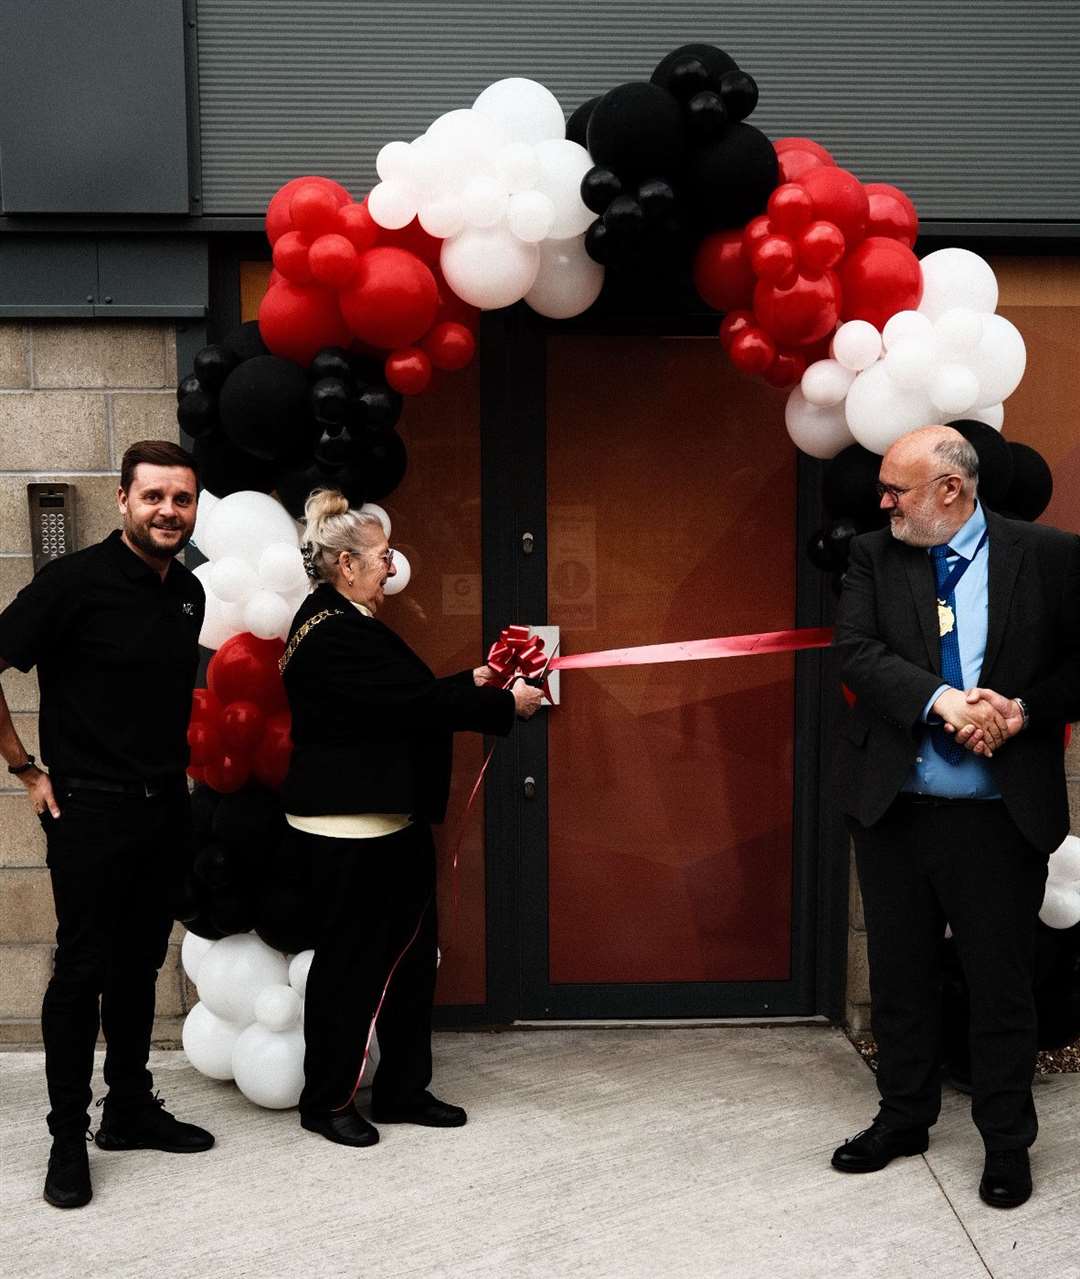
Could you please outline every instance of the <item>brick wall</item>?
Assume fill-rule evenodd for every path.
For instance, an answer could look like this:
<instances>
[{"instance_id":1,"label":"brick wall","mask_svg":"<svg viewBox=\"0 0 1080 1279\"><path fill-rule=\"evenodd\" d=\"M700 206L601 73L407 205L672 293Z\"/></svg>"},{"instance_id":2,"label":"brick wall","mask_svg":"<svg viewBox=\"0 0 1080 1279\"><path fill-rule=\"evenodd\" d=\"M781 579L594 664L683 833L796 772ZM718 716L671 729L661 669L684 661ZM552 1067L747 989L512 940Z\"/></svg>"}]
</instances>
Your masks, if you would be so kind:
<instances>
[{"instance_id":1,"label":"brick wall","mask_svg":"<svg viewBox=\"0 0 1080 1279\"><path fill-rule=\"evenodd\" d=\"M32 577L26 484L56 478L74 485L78 545L82 548L102 538L119 523L115 500L120 458L128 445L141 438L177 439L175 387L177 379L175 329L168 324L88 322L0 322L0 608ZM0 770L0 1044L40 1043L40 1003L51 969L55 927L43 836L22 787ZM176 927L158 984L158 1042L177 1042L183 1014L193 998L178 963L182 928ZM1 681L18 730L29 751L36 753L37 684L35 675L7 671Z\"/></svg>"}]
</instances>

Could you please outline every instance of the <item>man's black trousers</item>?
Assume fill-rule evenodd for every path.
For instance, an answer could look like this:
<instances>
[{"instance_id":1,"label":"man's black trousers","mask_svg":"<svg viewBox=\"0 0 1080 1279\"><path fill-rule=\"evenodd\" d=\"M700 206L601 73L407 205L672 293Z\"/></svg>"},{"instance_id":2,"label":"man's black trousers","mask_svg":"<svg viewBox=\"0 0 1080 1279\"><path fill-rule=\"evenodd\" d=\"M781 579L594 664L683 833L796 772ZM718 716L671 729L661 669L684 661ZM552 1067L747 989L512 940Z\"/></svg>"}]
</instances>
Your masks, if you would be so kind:
<instances>
[{"instance_id":1,"label":"man's black trousers","mask_svg":"<svg viewBox=\"0 0 1080 1279\"><path fill-rule=\"evenodd\" d=\"M305 1083L300 1102L301 1113L315 1116L346 1108L351 1102L362 1066L370 1028L385 986L387 992L376 1022L380 1059L373 1084L373 1104L384 1109L410 1102L426 1089L431 1079L431 1024L436 975L435 853L429 826L416 822L395 834L369 839L330 838L293 831L298 853L309 861L318 932L305 992Z\"/></svg>"},{"instance_id":2,"label":"man's black trousers","mask_svg":"<svg viewBox=\"0 0 1080 1279\"><path fill-rule=\"evenodd\" d=\"M50 1106L48 1125L53 1135L79 1133L88 1129L93 1057L99 1026L107 1039L104 1072L110 1110L146 1100L153 1088L147 1065L154 1015L156 977L166 955L172 924L173 896L189 850L190 810L186 787L181 780L166 794L153 797L56 786L60 817L42 814L57 922L54 970L43 1000L42 1025Z\"/></svg>"},{"instance_id":3,"label":"man's black trousers","mask_svg":"<svg viewBox=\"0 0 1080 1279\"><path fill-rule=\"evenodd\" d=\"M1036 1014L1032 989L1035 927L1047 874L1047 856L1026 842L1009 817L1002 801L950 801L931 803L902 795L874 827L852 826L868 941L873 1030L879 1051L877 1081L882 1096L879 1119L892 1129L931 1126L940 1110L942 942L946 922L951 928L970 994L970 1039L973 1092L972 1115L988 1151L1029 1147L1037 1137L1037 1122L1031 1088L1036 1056Z\"/></svg>"}]
</instances>

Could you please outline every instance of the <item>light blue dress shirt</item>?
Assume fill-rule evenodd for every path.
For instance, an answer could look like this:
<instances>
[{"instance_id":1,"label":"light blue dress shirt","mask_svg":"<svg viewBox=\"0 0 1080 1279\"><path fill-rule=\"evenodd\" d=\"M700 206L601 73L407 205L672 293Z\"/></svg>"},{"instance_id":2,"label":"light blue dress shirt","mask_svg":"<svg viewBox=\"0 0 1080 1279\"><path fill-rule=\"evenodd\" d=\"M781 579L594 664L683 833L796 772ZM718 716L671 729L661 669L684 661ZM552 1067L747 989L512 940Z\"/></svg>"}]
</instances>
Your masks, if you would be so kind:
<instances>
[{"instance_id":1,"label":"light blue dress shirt","mask_svg":"<svg viewBox=\"0 0 1080 1279\"><path fill-rule=\"evenodd\" d=\"M958 557L973 560L955 587L957 637L965 689L978 686L984 659L987 635L989 542L976 550L986 528L986 520L981 504L977 503L974 512L950 541L947 562L950 571L957 563ZM917 758L902 789L908 792L952 798L1000 799L989 761L982 756L966 751L960 763L950 764L933 748L930 732L922 734ZM923 723L930 722L932 705L949 685L943 682L933 693L922 712Z\"/></svg>"}]
</instances>

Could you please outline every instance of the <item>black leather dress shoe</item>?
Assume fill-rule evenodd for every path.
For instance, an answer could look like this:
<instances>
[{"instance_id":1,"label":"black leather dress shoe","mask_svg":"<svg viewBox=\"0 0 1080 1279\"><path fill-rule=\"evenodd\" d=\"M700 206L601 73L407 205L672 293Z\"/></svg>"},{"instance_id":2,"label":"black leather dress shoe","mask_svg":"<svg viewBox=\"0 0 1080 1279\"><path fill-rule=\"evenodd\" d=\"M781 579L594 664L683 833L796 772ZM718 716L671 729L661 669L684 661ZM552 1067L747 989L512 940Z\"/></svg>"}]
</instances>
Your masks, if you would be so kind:
<instances>
[{"instance_id":1,"label":"black leather dress shoe","mask_svg":"<svg viewBox=\"0 0 1080 1279\"><path fill-rule=\"evenodd\" d=\"M49 1160L43 1195L44 1199L53 1206L60 1208L76 1208L86 1205L92 1197L86 1134L54 1138Z\"/></svg>"},{"instance_id":2,"label":"black leather dress shoe","mask_svg":"<svg viewBox=\"0 0 1080 1279\"><path fill-rule=\"evenodd\" d=\"M360 1147L374 1146L379 1140L379 1131L361 1117L351 1107L343 1111L322 1115L301 1115L300 1120L303 1128L320 1134L332 1142L349 1146Z\"/></svg>"},{"instance_id":3,"label":"black leather dress shoe","mask_svg":"<svg viewBox=\"0 0 1080 1279\"><path fill-rule=\"evenodd\" d=\"M1009 1208L1021 1205L1029 1199L1033 1189L1028 1151L1023 1148L987 1152L983 1175L979 1185L980 1198L988 1205L1001 1208Z\"/></svg>"},{"instance_id":4,"label":"black leather dress shoe","mask_svg":"<svg viewBox=\"0 0 1080 1279\"><path fill-rule=\"evenodd\" d=\"M103 1150L110 1151L153 1149L173 1153L194 1153L211 1149L215 1139L207 1130L179 1121L164 1109L164 1099L154 1096L135 1106L113 1107L105 1106L101 1125L95 1137L96 1144Z\"/></svg>"},{"instance_id":5,"label":"black leather dress shoe","mask_svg":"<svg viewBox=\"0 0 1080 1279\"><path fill-rule=\"evenodd\" d=\"M863 1173L881 1170L896 1157L920 1154L928 1150L929 1138L927 1129L891 1129L876 1121L870 1128L859 1133L834 1151L831 1161L832 1166L841 1171L853 1173Z\"/></svg>"},{"instance_id":6,"label":"black leather dress shoe","mask_svg":"<svg viewBox=\"0 0 1080 1279\"><path fill-rule=\"evenodd\" d=\"M424 1092L416 1099L386 1107L372 1107L372 1117L376 1122L393 1124L406 1123L429 1127L446 1128L463 1126L468 1121L465 1109L441 1101L428 1092Z\"/></svg>"}]
</instances>

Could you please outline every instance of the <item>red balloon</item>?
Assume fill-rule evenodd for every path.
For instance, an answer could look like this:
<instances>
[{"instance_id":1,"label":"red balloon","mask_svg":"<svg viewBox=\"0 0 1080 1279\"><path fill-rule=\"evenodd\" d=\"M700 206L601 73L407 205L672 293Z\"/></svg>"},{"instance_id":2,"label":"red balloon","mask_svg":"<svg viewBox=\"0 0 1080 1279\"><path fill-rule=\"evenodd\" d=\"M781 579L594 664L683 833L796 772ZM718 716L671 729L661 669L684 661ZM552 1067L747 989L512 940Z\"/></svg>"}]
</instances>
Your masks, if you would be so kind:
<instances>
[{"instance_id":1,"label":"red balloon","mask_svg":"<svg viewBox=\"0 0 1080 1279\"><path fill-rule=\"evenodd\" d=\"M827 150L819 144L807 138L790 137L778 140L774 146L778 159L781 182L785 184L798 181L809 171L818 167L835 165L835 161Z\"/></svg>"},{"instance_id":2,"label":"red balloon","mask_svg":"<svg viewBox=\"0 0 1080 1279\"><path fill-rule=\"evenodd\" d=\"M360 254L375 246L381 229L373 220L365 202L361 204L350 202L341 206L337 212L337 231L348 239Z\"/></svg>"},{"instance_id":3,"label":"red balloon","mask_svg":"<svg viewBox=\"0 0 1080 1279\"><path fill-rule=\"evenodd\" d=\"M200 766L190 765L187 770L187 775L197 782L201 783L205 782L205 769Z\"/></svg>"},{"instance_id":4,"label":"red balloon","mask_svg":"<svg viewBox=\"0 0 1080 1279\"><path fill-rule=\"evenodd\" d=\"M729 351L734 340L740 334L755 325L755 319L752 311L739 309L729 312L721 324L719 330L720 341L724 349Z\"/></svg>"},{"instance_id":5,"label":"red balloon","mask_svg":"<svg viewBox=\"0 0 1080 1279\"><path fill-rule=\"evenodd\" d=\"M807 367L807 361L801 354L789 352L778 351L776 358L763 374L765 381L778 388L788 388L798 383Z\"/></svg>"},{"instance_id":6,"label":"red balloon","mask_svg":"<svg viewBox=\"0 0 1080 1279\"><path fill-rule=\"evenodd\" d=\"M767 202L767 214L774 229L778 232L793 235L813 219L813 205L810 197L803 187L796 183L786 182L774 189Z\"/></svg>"},{"instance_id":7,"label":"red balloon","mask_svg":"<svg viewBox=\"0 0 1080 1279\"><path fill-rule=\"evenodd\" d=\"M448 286L440 270L435 265L432 269L438 292L438 301L434 324L446 322L454 322L462 324L475 334L479 322L480 310L461 300Z\"/></svg>"},{"instance_id":8,"label":"red balloon","mask_svg":"<svg viewBox=\"0 0 1080 1279\"><path fill-rule=\"evenodd\" d=\"M329 178L313 175L297 177L284 184L275 194L268 205L265 222L266 234L270 244L274 245L281 235L293 228L290 208L292 197L302 185L315 183L329 189L335 194L339 204L344 204L352 199L343 186Z\"/></svg>"},{"instance_id":9,"label":"red balloon","mask_svg":"<svg viewBox=\"0 0 1080 1279\"><path fill-rule=\"evenodd\" d=\"M282 784L287 774L292 752L290 715L286 712L272 716L268 720L252 760L252 771L256 779L264 785L275 788Z\"/></svg>"},{"instance_id":10,"label":"red balloon","mask_svg":"<svg viewBox=\"0 0 1080 1279\"><path fill-rule=\"evenodd\" d=\"M232 793L242 788L248 781L251 775L251 763L246 759L241 759L226 755L205 767L203 779L208 786L221 793Z\"/></svg>"},{"instance_id":11,"label":"red balloon","mask_svg":"<svg viewBox=\"0 0 1080 1279\"><path fill-rule=\"evenodd\" d=\"M432 271L415 255L402 249L379 246L360 256L357 273L353 281L340 295L340 310L352 334L361 341L386 350L412 345L425 334L433 322L438 302L438 291Z\"/></svg>"},{"instance_id":12,"label":"red balloon","mask_svg":"<svg viewBox=\"0 0 1080 1279\"><path fill-rule=\"evenodd\" d=\"M842 320L864 319L881 330L889 318L898 311L916 309L922 297L922 274L918 260L910 248L896 240L883 237L870 237L857 246L844 260L840 272L843 295Z\"/></svg>"},{"instance_id":13,"label":"red balloon","mask_svg":"<svg viewBox=\"0 0 1080 1279\"><path fill-rule=\"evenodd\" d=\"M297 284L306 284L312 282L312 274L309 264L309 243L296 230L285 232L273 246L274 269L278 272L280 277Z\"/></svg>"},{"instance_id":14,"label":"red balloon","mask_svg":"<svg viewBox=\"0 0 1080 1279\"><path fill-rule=\"evenodd\" d=\"M443 241L427 233L415 217L406 227L395 230L379 229L378 244L404 250L416 256L431 269L438 265Z\"/></svg>"},{"instance_id":15,"label":"red balloon","mask_svg":"<svg viewBox=\"0 0 1080 1279\"><path fill-rule=\"evenodd\" d=\"M387 357L384 367L386 379L389 385L403 395L416 395L422 393L429 386L432 376L432 362L426 352L417 347L404 347L394 351Z\"/></svg>"},{"instance_id":16,"label":"red balloon","mask_svg":"<svg viewBox=\"0 0 1080 1279\"><path fill-rule=\"evenodd\" d=\"M918 216L914 204L904 192L894 186L882 183L865 184L869 205L867 236L881 236L897 240L912 249L918 236Z\"/></svg>"},{"instance_id":17,"label":"red balloon","mask_svg":"<svg viewBox=\"0 0 1080 1279\"><path fill-rule=\"evenodd\" d=\"M776 358L776 346L770 336L757 326L748 326L731 341L728 352L732 362L740 371L751 375L764 373Z\"/></svg>"},{"instance_id":18,"label":"red balloon","mask_svg":"<svg viewBox=\"0 0 1080 1279\"><path fill-rule=\"evenodd\" d=\"M833 165L810 169L798 181L811 197L816 218L834 223L842 233L849 251L864 238L869 211L868 197L860 181L848 171Z\"/></svg>"},{"instance_id":19,"label":"red balloon","mask_svg":"<svg viewBox=\"0 0 1080 1279\"><path fill-rule=\"evenodd\" d=\"M196 767L204 767L221 756L224 752L222 737L216 725L204 720L198 720L191 723L188 728L187 739L190 749L190 764Z\"/></svg>"},{"instance_id":20,"label":"red balloon","mask_svg":"<svg viewBox=\"0 0 1080 1279\"><path fill-rule=\"evenodd\" d=\"M743 243L747 253L751 253L755 245L773 233L772 224L767 215L762 214L755 217L747 223L743 231Z\"/></svg>"},{"instance_id":21,"label":"red balloon","mask_svg":"<svg viewBox=\"0 0 1080 1279\"><path fill-rule=\"evenodd\" d=\"M341 202L333 191L321 184L307 183L299 185L290 202L290 210L293 227L309 240L313 240L324 234L335 232L338 228L337 213Z\"/></svg>"},{"instance_id":22,"label":"red balloon","mask_svg":"<svg viewBox=\"0 0 1080 1279\"><path fill-rule=\"evenodd\" d=\"M1068 749L1072 739L1073 731L1073 727L1071 723L1066 723L1064 730L1064 746L1066 750Z\"/></svg>"},{"instance_id":23,"label":"red balloon","mask_svg":"<svg viewBox=\"0 0 1080 1279\"><path fill-rule=\"evenodd\" d=\"M308 365L318 350L328 346L349 346L351 336L339 310L337 294L318 285L300 285L284 280L267 291L259 305L258 320L260 333L268 348L276 355L291 359L304 366Z\"/></svg>"},{"instance_id":24,"label":"red balloon","mask_svg":"<svg viewBox=\"0 0 1080 1279\"><path fill-rule=\"evenodd\" d=\"M705 237L697 250L693 271L694 284L699 295L707 305L718 311L725 312L749 307L756 281L743 241L742 229L736 228L715 232Z\"/></svg>"},{"instance_id":25,"label":"red balloon","mask_svg":"<svg viewBox=\"0 0 1080 1279\"><path fill-rule=\"evenodd\" d=\"M192 701L191 722L205 721L215 723L220 715L222 708L216 697L212 694L208 688L202 687L193 690Z\"/></svg>"},{"instance_id":26,"label":"red balloon","mask_svg":"<svg viewBox=\"0 0 1080 1279\"><path fill-rule=\"evenodd\" d=\"M266 720L264 713L253 701L240 700L231 703L225 707L221 719L221 737L227 753L232 756L243 757L249 756L254 750L262 735Z\"/></svg>"},{"instance_id":27,"label":"red balloon","mask_svg":"<svg viewBox=\"0 0 1080 1279\"><path fill-rule=\"evenodd\" d=\"M791 238L785 235L770 235L758 241L750 252L751 265L757 277L781 288L789 288L794 284L798 276L795 245Z\"/></svg>"},{"instance_id":28,"label":"red balloon","mask_svg":"<svg viewBox=\"0 0 1080 1279\"><path fill-rule=\"evenodd\" d=\"M817 279L839 263L843 257L846 247L842 232L834 223L826 221L814 221L803 229L797 240L797 253L800 270L809 280Z\"/></svg>"},{"instance_id":29,"label":"red balloon","mask_svg":"<svg viewBox=\"0 0 1080 1279\"><path fill-rule=\"evenodd\" d=\"M355 275L359 262L359 256L352 242L345 236L336 233L320 235L312 244L308 252L308 263L311 274L318 282L334 289L339 289L347 285Z\"/></svg>"},{"instance_id":30,"label":"red balloon","mask_svg":"<svg viewBox=\"0 0 1080 1279\"><path fill-rule=\"evenodd\" d=\"M435 324L421 345L435 368L447 371L456 371L468 365L474 357L477 343L472 332L466 325L455 321Z\"/></svg>"},{"instance_id":31,"label":"red balloon","mask_svg":"<svg viewBox=\"0 0 1080 1279\"><path fill-rule=\"evenodd\" d=\"M834 272L827 272L821 279L814 281L800 276L792 288L781 290L762 281L755 290L754 303L755 319L783 347L798 347L818 340L834 330L838 321L841 293L839 280Z\"/></svg>"},{"instance_id":32,"label":"red balloon","mask_svg":"<svg viewBox=\"0 0 1080 1279\"><path fill-rule=\"evenodd\" d=\"M834 165L835 161L830 153L824 146L809 138L792 136L779 139L774 143L774 149L779 156L791 151L799 151L811 153L824 164Z\"/></svg>"},{"instance_id":33,"label":"red balloon","mask_svg":"<svg viewBox=\"0 0 1080 1279\"><path fill-rule=\"evenodd\" d=\"M285 648L281 639L262 640L246 632L232 637L219 647L209 664L207 673L208 685L223 707L237 701L253 702L267 714L286 709L287 703L277 663Z\"/></svg>"}]
</instances>

